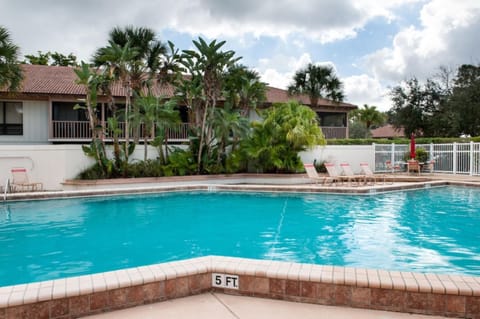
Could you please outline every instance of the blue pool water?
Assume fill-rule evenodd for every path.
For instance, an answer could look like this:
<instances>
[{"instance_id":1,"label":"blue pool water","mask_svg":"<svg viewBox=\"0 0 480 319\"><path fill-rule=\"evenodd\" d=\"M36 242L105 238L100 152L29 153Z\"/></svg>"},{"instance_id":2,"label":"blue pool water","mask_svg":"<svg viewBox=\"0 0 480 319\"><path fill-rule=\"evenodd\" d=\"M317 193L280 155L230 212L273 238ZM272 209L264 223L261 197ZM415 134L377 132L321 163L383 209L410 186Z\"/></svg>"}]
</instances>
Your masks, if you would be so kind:
<instances>
[{"instance_id":1,"label":"blue pool water","mask_svg":"<svg viewBox=\"0 0 480 319\"><path fill-rule=\"evenodd\" d=\"M464 274L480 276L480 189L446 188L401 192L369 196L357 196L314 194L261 194L196 192L104 197L7 203L0 208L0 286L72 276L208 255L220 255L396 270Z\"/></svg>"}]
</instances>

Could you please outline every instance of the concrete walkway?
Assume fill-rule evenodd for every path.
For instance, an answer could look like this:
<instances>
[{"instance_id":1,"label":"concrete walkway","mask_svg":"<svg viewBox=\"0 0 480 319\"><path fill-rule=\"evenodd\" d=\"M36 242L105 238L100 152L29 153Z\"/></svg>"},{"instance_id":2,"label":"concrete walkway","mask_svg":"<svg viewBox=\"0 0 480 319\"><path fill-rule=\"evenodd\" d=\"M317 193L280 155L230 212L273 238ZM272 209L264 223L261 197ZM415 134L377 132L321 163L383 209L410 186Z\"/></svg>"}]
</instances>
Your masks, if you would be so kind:
<instances>
[{"instance_id":1,"label":"concrete walkway","mask_svg":"<svg viewBox=\"0 0 480 319\"><path fill-rule=\"evenodd\" d=\"M446 317L429 316L361 309L327 306L249 297L228 295L219 293L205 293L205 294L176 299L97 315L85 317L91 319L117 319L138 318L147 319L166 318L185 319L190 318L198 319L202 318L217 319L235 319L268 318L283 319L289 318L316 319L320 318L337 319L344 318L367 319L433 319Z\"/></svg>"}]
</instances>

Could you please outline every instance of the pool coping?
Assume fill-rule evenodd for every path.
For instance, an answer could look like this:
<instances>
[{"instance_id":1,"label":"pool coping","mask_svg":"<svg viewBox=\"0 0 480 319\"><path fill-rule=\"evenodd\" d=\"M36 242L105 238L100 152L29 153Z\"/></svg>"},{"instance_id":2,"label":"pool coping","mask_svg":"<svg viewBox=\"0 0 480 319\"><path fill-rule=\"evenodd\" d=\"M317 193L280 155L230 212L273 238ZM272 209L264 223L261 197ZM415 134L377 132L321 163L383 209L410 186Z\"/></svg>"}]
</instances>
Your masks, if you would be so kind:
<instances>
[{"instance_id":1,"label":"pool coping","mask_svg":"<svg viewBox=\"0 0 480 319\"><path fill-rule=\"evenodd\" d=\"M217 256L209 256L132 268L89 275L12 286L0 287L0 317L5 319L25 317L59 318L84 316L213 291L231 294L318 304L443 316L476 318L480 317L480 277L393 271L309 264ZM236 289L215 287L212 281L220 274L238 278Z\"/></svg>"},{"instance_id":2,"label":"pool coping","mask_svg":"<svg viewBox=\"0 0 480 319\"><path fill-rule=\"evenodd\" d=\"M9 286L0 287L0 319L25 317L58 318L83 316L212 291L220 291L224 293L311 303L443 316L480 318L480 277L392 271L345 267L215 256L210 256L81 276ZM22 200L126 194L183 191L233 191L356 194L371 195L390 191L420 189L447 185L480 187L478 183L447 181L430 181L415 183L378 185L374 187L326 187L314 185L240 185L206 184L105 189L13 194L9 200ZM226 289L211 286L213 273L219 273L238 276L239 289Z\"/></svg>"},{"instance_id":3,"label":"pool coping","mask_svg":"<svg viewBox=\"0 0 480 319\"><path fill-rule=\"evenodd\" d=\"M427 180L429 181L407 182L399 182L359 186L327 186L320 184L297 184L289 185L267 184L219 184L203 183L183 185L166 185L144 186L136 186L116 188L90 189L34 192L16 193L7 193L5 202L24 200L49 199L95 196L121 195L149 193L192 191L232 191L249 192L314 193L345 194L369 195L396 191L411 190L451 185L456 186L480 187L479 183L459 182L440 180Z\"/></svg>"}]
</instances>

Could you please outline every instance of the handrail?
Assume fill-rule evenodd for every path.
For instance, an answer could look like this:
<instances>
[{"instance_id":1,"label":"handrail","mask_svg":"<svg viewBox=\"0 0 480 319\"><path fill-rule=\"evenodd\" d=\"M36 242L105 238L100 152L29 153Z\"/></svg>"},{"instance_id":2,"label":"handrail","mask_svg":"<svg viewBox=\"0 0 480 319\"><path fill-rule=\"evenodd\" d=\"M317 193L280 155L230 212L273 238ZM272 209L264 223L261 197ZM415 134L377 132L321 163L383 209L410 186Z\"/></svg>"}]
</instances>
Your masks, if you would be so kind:
<instances>
[{"instance_id":1,"label":"handrail","mask_svg":"<svg viewBox=\"0 0 480 319\"><path fill-rule=\"evenodd\" d=\"M10 181L8 177L5 184L4 195L3 200L5 203L6 199L6 195L10 187Z\"/></svg>"}]
</instances>

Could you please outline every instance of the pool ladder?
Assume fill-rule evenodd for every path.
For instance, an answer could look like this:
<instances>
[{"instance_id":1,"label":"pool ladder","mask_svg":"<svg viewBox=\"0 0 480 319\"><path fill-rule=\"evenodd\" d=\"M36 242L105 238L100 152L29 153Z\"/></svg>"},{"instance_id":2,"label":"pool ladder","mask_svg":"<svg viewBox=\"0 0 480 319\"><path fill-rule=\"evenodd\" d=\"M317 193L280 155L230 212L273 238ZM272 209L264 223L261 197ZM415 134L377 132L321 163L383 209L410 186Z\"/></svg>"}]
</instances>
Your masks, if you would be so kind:
<instances>
[{"instance_id":1,"label":"pool ladder","mask_svg":"<svg viewBox=\"0 0 480 319\"><path fill-rule=\"evenodd\" d=\"M5 185L3 197L3 200L5 203L6 199L7 193L10 187L10 181L7 177L6 183L5 181Z\"/></svg>"}]
</instances>

